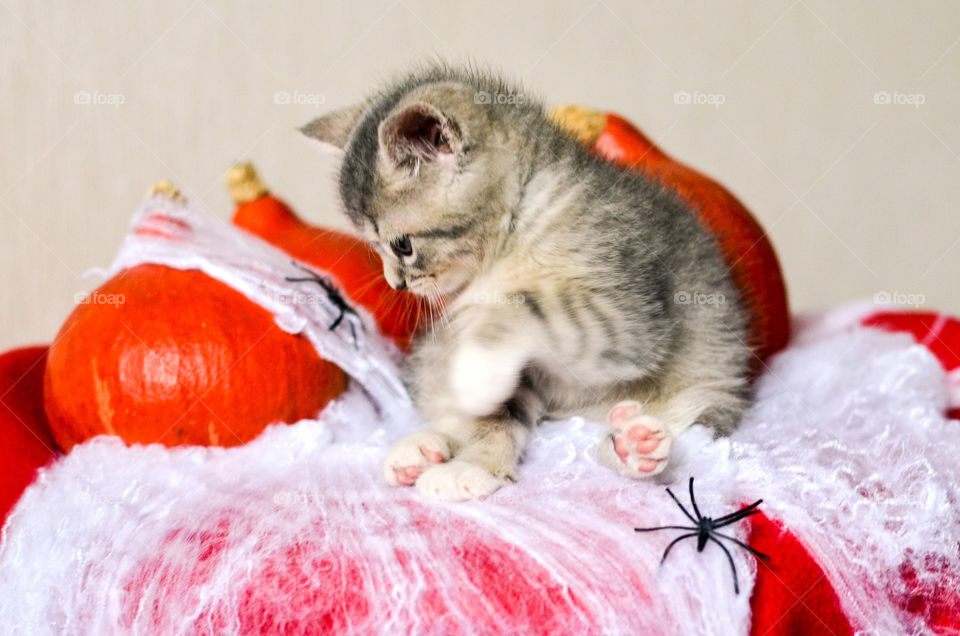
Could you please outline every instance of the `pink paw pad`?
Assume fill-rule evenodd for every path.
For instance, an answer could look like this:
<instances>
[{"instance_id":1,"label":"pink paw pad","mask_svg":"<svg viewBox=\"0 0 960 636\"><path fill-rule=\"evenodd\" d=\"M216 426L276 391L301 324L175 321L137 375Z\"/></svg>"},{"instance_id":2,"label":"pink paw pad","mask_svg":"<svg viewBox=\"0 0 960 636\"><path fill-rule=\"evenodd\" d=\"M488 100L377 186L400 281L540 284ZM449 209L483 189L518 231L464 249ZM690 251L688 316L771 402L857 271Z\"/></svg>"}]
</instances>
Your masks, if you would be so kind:
<instances>
[{"instance_id":1,"label":"pink paw pad","mask_svg":"<svg viewBox=\"0 0 960 636\"><path fill-rule=\"evenodd\" d=\"M616 453L624 462L628 461L630 455L632 450L641 455L647 455L657 450L661 443L662 439L652 438L648 438L636 443L632 443L633 437L630 430L625 438L623 435L614 435L614 445ZM654 461L652 467L648 470L653 470L656 466L656 461Z\"/></svg>"},{"instance_id":2,"label":"pink paw pad","mask_svg":"<svg viewBox=\"0 0 960 636\"><path fill-rule=\"evenodd\" d=\"M413 486L424 470L424 466L418 465L411 465L409 466L395 467L394 470L398 484L406 486ZM421 454L429 463L436 464L442 463L446 460L441 452L422 445L419 448Z\"/></svg>"},{"instance_id":3,"label":"pink paw pad","mask_svg":"<svg viewBox=\"0 0 960 636\"><path fill-rule=\"evenodd\" d=\"M401 485L409 486L414 484L421 474L423 469L418 466L409 466L407 467L395 468L394 471L396 476L397 482Z\"/></svg>"},{"instance_id":4,"label":"pink paw pad","mask_svg":"<svg viewBox=\"0 0 960 636\"><path fill-rule=\"evenodd\" d=\"M437 464L445 461L443 456L441 452L434 450L421 446L420 450L424 457L431 463Z\"/></svg>"},{"instance_id":5,"label":"pink paw pad","mask_svg":"<svg viewBox=\"0 0 960 636\"><path fill-rule=\"evenodd\" d=\"M663 460L660 460L645 458L637 461L636 466L637 470L647 473L651 472L657 469Z\"/></svg>"},{"instance_id":6,"label":"pink paw pad","mask_svg":"<svg viewBox=\"0 0 960 636\"><path fill-rule=\"evenodd\" d=\"M663 429L659 420L650 416L643 415L641 405L634 402L625 402L614 407L609 416L614 452L621 462L634 473L651 473L659 470L669 456L671 440Z\"/></svg>"}]
</instances>

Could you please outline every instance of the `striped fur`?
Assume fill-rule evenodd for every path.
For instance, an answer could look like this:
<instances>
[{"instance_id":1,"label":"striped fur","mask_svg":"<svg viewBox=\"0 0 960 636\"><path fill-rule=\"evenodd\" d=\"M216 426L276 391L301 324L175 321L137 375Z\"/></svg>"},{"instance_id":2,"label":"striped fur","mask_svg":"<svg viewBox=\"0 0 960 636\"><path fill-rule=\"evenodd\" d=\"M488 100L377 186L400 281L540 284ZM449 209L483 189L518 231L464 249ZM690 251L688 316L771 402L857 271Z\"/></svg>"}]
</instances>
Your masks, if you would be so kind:
<instances>
[{"instance_id":1,"label":"striped fur","mask_svg":"<svg viewBox=\"0 0 960 636\"><path fill-rule=\"evenodd\" d=\"M411 389L433 433L400 441L385 463L385 477L392 483L414 483L428 496L443 499L482 498L516 475L517 465L530 429L543 419L578 413L599 416L621 400L637 400L671 438L697 421L725 434L735 427L746 404L747 347L744 312L716 244L677 196L651 181L596 158L549 122L541 105L528 94L488 73L436 64L401 78L352 108L327 115L303 127L306 134L343 151L340 190L346 214L382 256L388 282L445 304L446 312L420 339L411 362ZM609 440L601 441L599 459L628 476L642 476L611 455ZM409 256L397 252L406 239L411 247Z\"/></svg>"}]
</instances>

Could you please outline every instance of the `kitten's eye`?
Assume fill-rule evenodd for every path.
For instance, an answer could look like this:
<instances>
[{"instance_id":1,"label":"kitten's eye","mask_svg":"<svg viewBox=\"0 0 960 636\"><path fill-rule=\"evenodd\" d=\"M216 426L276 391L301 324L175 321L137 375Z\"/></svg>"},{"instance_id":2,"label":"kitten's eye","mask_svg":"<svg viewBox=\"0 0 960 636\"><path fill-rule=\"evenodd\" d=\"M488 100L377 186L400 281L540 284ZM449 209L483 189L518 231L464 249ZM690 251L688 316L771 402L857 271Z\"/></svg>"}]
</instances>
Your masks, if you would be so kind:
<instances>
[{"instance_id":1,"label":"kitten's eye","mask_svg":"<svg viewBox=\"0 0 960 636\"><path fill-rule=\"evenodd\" d=\"M410 256L413 252L412 244L409 235L404 235L391 241L390 246L394 253L400 258L406 257Z\"/></svg>"}]
</instances>

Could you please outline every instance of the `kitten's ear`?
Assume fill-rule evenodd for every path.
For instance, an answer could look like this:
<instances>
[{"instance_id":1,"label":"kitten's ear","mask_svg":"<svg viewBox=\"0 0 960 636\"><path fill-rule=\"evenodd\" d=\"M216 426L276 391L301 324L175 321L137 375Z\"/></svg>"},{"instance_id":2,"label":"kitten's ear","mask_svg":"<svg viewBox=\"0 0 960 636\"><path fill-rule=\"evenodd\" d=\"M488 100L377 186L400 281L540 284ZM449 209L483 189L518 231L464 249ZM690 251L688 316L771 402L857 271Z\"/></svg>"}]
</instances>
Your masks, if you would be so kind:
<instances>
[{"instance_id":1,"label":"kitten's ear","mask_svg":"<svg viewBox=\"0 0 960 636\"><path fill-rule=\"evenodd\" d=\"M354 105L331 112L316 119L301 127L300 131L307 137L320 143L325 146L334 148L338 150L343 150L350 135L367 106L363 101Z\"/></svg>"},{"instance_id":2,"label":"kitten's ear","mask_svg":"<svg viewBox=\"0 0 960 636\"><path fill-rule=\"evenodd\" d=\"M379 138L381 150L389 161L398 166L409 165L415 158L429 161L441 157L454 155L459 149L461 145L460 129L456 122L429 104L423 103L417 103L404 107L381 123L379 131Z\"/></svg>"}]
</instances>

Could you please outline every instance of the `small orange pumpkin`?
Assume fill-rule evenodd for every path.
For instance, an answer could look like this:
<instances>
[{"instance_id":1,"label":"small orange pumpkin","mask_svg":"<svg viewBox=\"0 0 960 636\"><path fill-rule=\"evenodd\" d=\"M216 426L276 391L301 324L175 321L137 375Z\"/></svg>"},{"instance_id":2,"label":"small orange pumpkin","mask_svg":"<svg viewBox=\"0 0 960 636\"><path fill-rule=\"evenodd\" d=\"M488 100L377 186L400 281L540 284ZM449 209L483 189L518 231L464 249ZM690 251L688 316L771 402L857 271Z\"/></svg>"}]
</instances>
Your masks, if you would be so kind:
<instances>
[{"instance_id":1,"label":"small orange pumpkin","mask_svg":"<svg viewBox=\"0 0 960 636\"><path fill-rule=\"evenodd\" d=\"M129 443L161 443L170 447L185 444L235 446L255 438L268 424L312 417L345 389L347 376L339 367L320 358L308 339L285 332L276 325L273 315L230 287L198 271L181 271L158 265L140 265L121 272L90 295L91 302L79 304L65 322L48 352L44 386L44 405L53 436L63 451L99 434L117 435Z\"/></svg>"}]
</instances>

